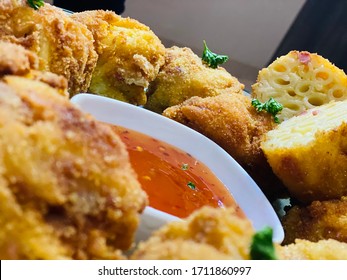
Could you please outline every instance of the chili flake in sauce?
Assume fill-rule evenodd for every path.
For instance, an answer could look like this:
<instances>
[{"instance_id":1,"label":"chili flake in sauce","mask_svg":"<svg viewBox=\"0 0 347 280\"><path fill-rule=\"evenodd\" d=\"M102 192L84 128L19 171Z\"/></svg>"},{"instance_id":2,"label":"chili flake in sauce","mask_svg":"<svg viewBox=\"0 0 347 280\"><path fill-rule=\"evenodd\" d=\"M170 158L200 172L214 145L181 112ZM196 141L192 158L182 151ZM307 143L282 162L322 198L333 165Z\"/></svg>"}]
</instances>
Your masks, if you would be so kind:
<instances>
[{"instance_id":1,"label":"chili flake in sauce","mask_svg":"<svg viewBox=\"0 0 347 280\"><path fill-rule=\"evenodd\" d=\"M150 206L157 209L176 216L182 218L186 217L195 210L203 206L208 205L214 207L236 207L240 215L244 215L229 192L219 179L202 163L194 158L189 154L169 144L138 132L118 126L112 126L113 130L118 134L126 145L129 153L131 163L137 174L142 187L148 194Z\"/></svg>"}]
</instances>

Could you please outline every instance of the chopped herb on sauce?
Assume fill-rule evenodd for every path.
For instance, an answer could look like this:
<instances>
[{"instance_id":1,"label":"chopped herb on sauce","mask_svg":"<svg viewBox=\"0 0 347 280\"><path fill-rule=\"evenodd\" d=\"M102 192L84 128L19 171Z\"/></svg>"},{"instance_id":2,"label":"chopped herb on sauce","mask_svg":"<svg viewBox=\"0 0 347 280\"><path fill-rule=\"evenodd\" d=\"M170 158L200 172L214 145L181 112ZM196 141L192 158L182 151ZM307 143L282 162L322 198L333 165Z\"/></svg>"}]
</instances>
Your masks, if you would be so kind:
<instances>
[{"instance_id":1,"label":"chopped herb on sauce","mask_svg":"<svg viewBox=\"0 0 347 280\"><path fill-rule=\"evenodd\" d=\"M185 171L189 169L189 165L187 164L183 164L181 167L181 169Z\"/></svg>"},{"instance_id":2,"label":"chopped herb on sauce","mask_svg":"<svg viewBox=\"0 0 347 280\"><path fill-rule=\"evenodd\" d=\"M190 189L195 190L196 188L195 184L193 182L189 181L187 184L187 185Z\"/></svg>"},{"instance_id":3,"label":"chopped herb on sauce","mask_svg":"<svg viewBox=\"0 0 347 280\"><path fill-rule=\"evenodd\" d=\"M119 135L127 147L131 164L138 177L141 186L148 196L150 206L156 209L181 218L186 218L197 209L207 205L215 208L222 207L238 207L233 197L224 185L204 163L200 162L187 152L160 140L133 130L119 126L110 125L113 131ZM241 217L245 217L242 211L238 211ZM188 203L182 203L182 199L190 202ZM189 169L183 171L181 167ZM159 186L166 186L163 188L157 186Z\"/></svg>"},{"instance_id":4,"label":"chopped herb on sauce","mask_svg":"<svg viewBox=\"0 0 347 280\"><path fill-rule=\"evenodd\" d=\"M32 8L36 10L37 10L41 7L44 6L44 1L42 0L27 0L27 4Z\"/></svg>"},{"instance_id":5,"label":"chopped herb on sauce","mask_svg":"<svg viewBox=\"0 0 347 280\"><path fill-rule=\"evenodd\" d=\"M263 111L263 110L271 114L274 118L275 123L279 123L279 120L277 116L276 115L283 109L283 105L278 102L273 98L271 97L267 102L263 103L261 102L257 99L253 99L251 102L252 106L256 108L257 112Z\"/></svg>"},{"instance_id":6,"label":"chopped herb on sauce","mask_svg":"<svg viewBox=\"0 0 347 280\"><path fill-rule=\"evenodd\" d=\"M226 55L220 55L212 52L207 46L205 40L204 41L204 50L202 55L202 59L209 67L213 68L217 68L218 66L219 65L224 63L230 58Z\"/></svg>"}]
</instances>

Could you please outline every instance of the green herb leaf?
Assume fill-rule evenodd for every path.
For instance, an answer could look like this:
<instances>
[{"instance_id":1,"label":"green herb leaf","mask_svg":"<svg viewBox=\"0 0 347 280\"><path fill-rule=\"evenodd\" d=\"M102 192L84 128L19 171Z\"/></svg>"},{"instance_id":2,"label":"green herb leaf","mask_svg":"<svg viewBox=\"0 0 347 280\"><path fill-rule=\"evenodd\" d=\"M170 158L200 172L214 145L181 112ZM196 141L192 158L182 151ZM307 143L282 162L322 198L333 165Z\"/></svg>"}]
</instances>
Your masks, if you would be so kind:
<instances>
[{"instance_id":1,"label":"green herb leaf","mask_svg":"<svg viewBox=\"0 0 347 280\"><path fill-rule=\"evenodd\" d=\"M183 164L181 167L182 170L188 170L189 169L189 165L187 164Z\"/></svg>"},{"instance_id":2,"label":"green herb leaf","mask_svg":"<svg viewBox=\"0 0 347 280\"><path fill-rule=\"evenodd\" d=\"M187 185L190 189L195 190L196 188L195 184L193 182L189 181L187 184Z\"/></svg>"},{"instance_id":3,"label":"green herb leaf","mask_svg":"<svg viewBox=\"0 0 347 280\"><path fill-rule=\"evenodd\" d=\"M276 115L283 109L283 105L278 102L273 98L271 97L267 102L263 103L262 103L257 99L253 99L251 102L252 106L255 107L258 112L263 111L263 110L268 112L269 113L274 117L274 121L279 124L279 120L277 116Z\"/></svg>"},{"instance_id":4,"label":"green herb leaf","mask_svg":"<svg viewBox=\"0 0 347 280\"><path fill-rule=\"evenodd\" d=\"M44 1L42 0L27 0L28 5L32 8L36 10L37 10L41 7L44 6Z\"/></svg>"},{"instance_id":5,"label":"green herb leaf","mask_svg":"<svg viewBox=\"0 0 347 280\"><path fill-rule=\"evenodd\" d=\"M277 259L274 246L272 240L273 232L272 228L268 227L265 227L264 229L256 233L253 237L253 238L250 250L250 255L252 260L275 260Z\"/></svg>"},{"instance_id":6,"label":"green herb leaf","mask_svg":"<svg viewBox=\"0 0 347 280\"><path fill-rule=\"evenodd\" d=\"M209 67L213 68L217 68L218 66L219 65L225 63L229 58L228 56L224 55L219 55L215 53L212 52L207 46L205 40L204 41L204 50L202 55L202 59Z\"/></svg>"}]
</instances>

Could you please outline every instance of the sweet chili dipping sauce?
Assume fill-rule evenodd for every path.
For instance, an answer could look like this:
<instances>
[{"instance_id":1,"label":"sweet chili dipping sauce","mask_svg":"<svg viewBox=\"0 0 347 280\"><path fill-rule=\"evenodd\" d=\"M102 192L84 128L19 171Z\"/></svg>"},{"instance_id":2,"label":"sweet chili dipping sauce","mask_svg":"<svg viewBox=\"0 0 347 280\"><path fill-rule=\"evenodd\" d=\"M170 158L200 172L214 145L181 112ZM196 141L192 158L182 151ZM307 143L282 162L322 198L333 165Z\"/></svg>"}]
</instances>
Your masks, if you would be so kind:
<instances>
[{"instance_id":1,"label":"sweet chili dipping sauce","mask_svg":"<svg viewBox=\"0 0 347 280\"><path fill-rule=\"evenodd\" d=\"M148 195L150 206L162 211L176 216L182 218L186 217L195 210L203 206L208 205L214 207L235 207L239 215L245 217L241 210L238 206L229 192L219 179L202 163L197 160L187 153L169 144L141 133L118 126L111 126L115 132L119 135L127 147L132 165L137 174L142 187Z\"/></svg>"}]
</instances>

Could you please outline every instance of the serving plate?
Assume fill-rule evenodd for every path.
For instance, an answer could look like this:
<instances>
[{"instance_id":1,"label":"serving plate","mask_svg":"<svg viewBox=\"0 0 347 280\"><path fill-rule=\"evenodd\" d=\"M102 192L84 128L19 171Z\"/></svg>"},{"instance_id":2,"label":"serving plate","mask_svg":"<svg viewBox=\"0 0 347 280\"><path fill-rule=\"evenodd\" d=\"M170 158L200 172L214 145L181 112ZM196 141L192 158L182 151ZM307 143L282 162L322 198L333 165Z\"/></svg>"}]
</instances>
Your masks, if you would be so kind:
<instances>
[{"instance_id":1,"label":"serving plate","mask_svg":"<svg viewBox=\"0 0 347 280\"><path fill-rule=\"evenodd\" d=\"M201 134L177 122L142 108L123 102L105 97L89 94L79 94L72 97L71 101L75 104L83 111L92 115L98 120L106 123L118 125L146 134L175 146L189 153L198 160L204 163L222 182L228 189L245 214L251 221L256 230L260 230L269 225L273 230L273 242L281 242L284 237L284 231L276 213L268 200L253 180L248 174L233 158L214 142ZM140 226L136 235L136 241L145 240L155 230L169 221L178 220L178 218L150 207L146 207L145 211L141 216Z\"/></svg>"}]
</instances>

